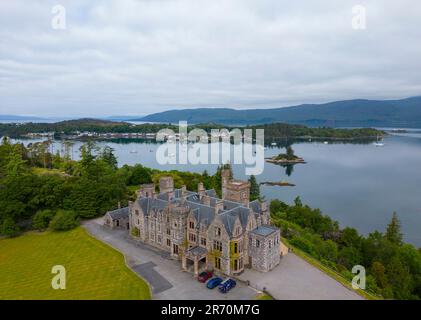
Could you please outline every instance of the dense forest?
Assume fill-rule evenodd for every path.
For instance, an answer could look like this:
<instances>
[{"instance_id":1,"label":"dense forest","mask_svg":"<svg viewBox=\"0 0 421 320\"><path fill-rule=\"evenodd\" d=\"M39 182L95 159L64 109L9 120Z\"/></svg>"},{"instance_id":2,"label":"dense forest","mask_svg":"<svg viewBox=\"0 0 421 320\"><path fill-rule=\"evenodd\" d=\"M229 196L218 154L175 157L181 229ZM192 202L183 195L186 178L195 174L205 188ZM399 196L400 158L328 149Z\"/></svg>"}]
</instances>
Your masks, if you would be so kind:
<instances>
[{"instance_id":1,"label":"dense forest","mask_svg":"<svg viewBox=\"0 0 421 320\"><path fill-rule=\"evenodd\" d=\"M118 133L157 133L159 130L168 128L175 132L179 131L178 125L169 124L133 124L125 122L118 122L90 119L81 119L52 123L32 123L16 124L10 123L4 124L0 124L0 136L18 137L30 133L54 132L57 138L77 132ZM375 139L379 136L384 135L384 132L374 129L367 128L353 129L341 129L324 127L316 128L312 128L301 125L293 125L281 123L273 123L269 124L243 127L242 129L252 129L254 133L256 129L264 129L266 143L288 139L306 139L310 138L317 139L354 140ZM211 129L220 129L225 128L229 130L234 128L211 123L206 124L189 125L188 129L190 131L196 128L203 129L210 134Z\"/></svg>"},{"instance_id":2,"label":"dense forest","mask_svg":"<svg viewBox=\"0 0 421 320\"><path fill-rule=\"evenodd\" d=\"M198 182L203 182L207 189L214 188L219 194L221 190L221 166L214 175L174 171L165 172L144 167L140 165L117 167L117 162L112 149L108 147L99 148L91 140L80 148L81 161L73 161L69 155L50 154L47 142L33 143L26 146L12 143L4 137L0 146L0 236L17 236L22 232L29 230L67 230L73 228L79 224L80 219L87 219L103 215L106 211L117 208L119 203L123 206L136 197L136 191L141 183L158 182L161 175L173 175L176 188L186 185L189 190L196 190ZM387 230L383 233L376 231L365 237L352 228L341 229L337 223L319 211L303 205L298 197L293 205L288 205L278 200L272 201L270 206L272 221L281 228L282 235L291 245L302 250L349 279L352 278L351 270L353 266L359 264L366 266L368 274L367 281L368 289L386 298L403 299L419 299L421 295L421 251L408 244L403 243L398 217L394 214ZM260 199L260 192L255 177L251 176L249 180L251 184L251 199Z\"/></svg>"}]
</instances>

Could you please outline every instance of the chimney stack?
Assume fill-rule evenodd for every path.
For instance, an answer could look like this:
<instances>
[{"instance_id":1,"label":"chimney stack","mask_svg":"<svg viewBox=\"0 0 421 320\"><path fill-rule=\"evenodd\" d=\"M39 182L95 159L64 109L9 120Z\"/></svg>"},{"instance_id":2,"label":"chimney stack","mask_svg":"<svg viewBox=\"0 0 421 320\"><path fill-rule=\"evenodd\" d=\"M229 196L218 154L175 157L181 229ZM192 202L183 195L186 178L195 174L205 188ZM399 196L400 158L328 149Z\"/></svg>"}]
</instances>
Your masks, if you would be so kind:
<instances>
[{"instance_id":1,"label":"chimney stack","mask_svg":"<svg viewBox=\"0 0 421 320\"><path fill-rule=\"evenodd\" d=\"M204 185L201 181L198 185L198 190L199 198L202 199L205 195L206 197L206 191L204 187Z\"/></svg>"},{"instance_id":2,"label":"chimney stack","mask_svg":"<svg viewBox=\"0 0 421 320\"><path fill-rule=\"evenodd\" d=\"M215 203L214 210L215 210L215 214L220 214L218 213L224 209L224 204L223 200L219 200Z\"/></svg>"}]
</instances>

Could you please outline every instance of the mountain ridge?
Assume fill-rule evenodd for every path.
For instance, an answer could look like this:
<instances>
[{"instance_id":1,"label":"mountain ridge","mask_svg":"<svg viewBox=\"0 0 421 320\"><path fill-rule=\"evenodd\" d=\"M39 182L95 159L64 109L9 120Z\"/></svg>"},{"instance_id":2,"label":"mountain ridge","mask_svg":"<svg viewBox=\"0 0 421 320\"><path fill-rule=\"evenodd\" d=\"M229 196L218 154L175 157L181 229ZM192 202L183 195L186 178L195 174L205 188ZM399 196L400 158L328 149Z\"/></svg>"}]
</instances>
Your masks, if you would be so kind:
<instances>
[{"instance_id":1,"label":"mountain ridge","mask_svg":"<svg viewBox=\"0 0 421 320\"><path fill-rule=\"evenodd\" d=\"M421 95L403 99L383 100L355 99L329 102L320 104L303 104L294 106L260 109L205 108L198 108L175 110L168 110L132 120L136 121L157 122L168 122L175 123L183 119L191 123L202 123L203 121L221 124L229 124L246 125L279 122L312 126L350 127L354 126L363 127L383 126L388 127L421 127Z\"/></svg>"}]
</instances>

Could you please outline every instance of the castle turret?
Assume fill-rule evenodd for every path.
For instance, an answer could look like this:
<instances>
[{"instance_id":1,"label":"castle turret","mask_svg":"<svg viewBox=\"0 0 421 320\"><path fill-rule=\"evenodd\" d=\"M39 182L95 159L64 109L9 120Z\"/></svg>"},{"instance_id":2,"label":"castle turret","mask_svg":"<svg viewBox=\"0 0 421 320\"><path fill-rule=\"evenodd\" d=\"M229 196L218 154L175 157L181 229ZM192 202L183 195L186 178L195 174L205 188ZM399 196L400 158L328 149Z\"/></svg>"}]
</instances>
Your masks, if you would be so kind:
<instances>
[{"instance_id":1,"label":"castle turret","mask_svg":"<svg viewBox=\"0 0 421 320\"><path fill-rule=\"evenodd\" d=\"M174 181L172 177L170 176L163 176L165 177L161 177L159 181L159 185L160 193L172 193L174 190Z\"/></svg>"}]
</instances>

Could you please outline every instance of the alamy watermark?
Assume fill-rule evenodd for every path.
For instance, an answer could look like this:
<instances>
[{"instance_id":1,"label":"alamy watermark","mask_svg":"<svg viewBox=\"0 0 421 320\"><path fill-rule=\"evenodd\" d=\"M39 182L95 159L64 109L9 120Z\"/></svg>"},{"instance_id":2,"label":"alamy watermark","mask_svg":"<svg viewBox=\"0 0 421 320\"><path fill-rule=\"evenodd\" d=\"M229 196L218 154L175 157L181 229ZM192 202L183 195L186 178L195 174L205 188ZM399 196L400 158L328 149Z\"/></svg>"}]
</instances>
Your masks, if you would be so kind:
<instances>
[{"instance_id":1,"label":"alamy watermark","mask_svg":"<svg viewBox=\"0 0 421 320\"><path fill-rule=\"evenodd\" d=\"M64 6L60 5L54 5L51 10L51 13L53 16L51 20L51 27L55 30L62 30L66 29L66 10Z\"/></svg>"},{"instance_id":2,"label":"alamy watermark","mask_svg":"<svg viewBox=\"0 0 421 320\"><path fill-rule=\"evenodd\" d=\"M356 30L365 30L367 27L367 10L365 6L361 5L355 5L352 9L352 13L353 15L351 23L353 29Z\"/></svg>"},{"instance_id":3,"label":"alamy watermark","mask_svg":"<svg viewBox=\"0 0 421 320\"><path fill-rule=\"evenodd\" d=\"M352 269L352 273L355 274L357 274L353 277L352 282L352 288L355 290L360 289L365 290L366 288L366 270L364 266L359 265L355 265Z\"/></svg>"},{"instance_id":4,"label":"alamy watermark","mask_svg":"<svg viewBox=\"0 0 421 320\"><path fill-rule=\"evenodd\" d=\"M188 128L187 121L179 121L179 132L177 133L170 129L163 129L158 132L156 138L157 142L165 142L158 147L156 154L156 160L160 165L177 164L189 164L193 165L206 164L245 164L245 175L258 175L262 173L264 169L264 129L256 129L255 138L253 138L253 129L247 129L241 130L236 128L229 131L228 129L211 129L210 134L202 129L196 128L188 132Z\"/></svg>"},{"instance_id":5,"label":"alamy watermark","mask_svg":"<svg viewBox=\"0 0 421 320\"><path fill-rule=\"evenodd\" d=\"M52 267L51 273L56 275L52 278L51 285L54 290L65 290L66 288L66 270L64 266L60 265L56 265Z\"/></svg>"}]
</instances>

